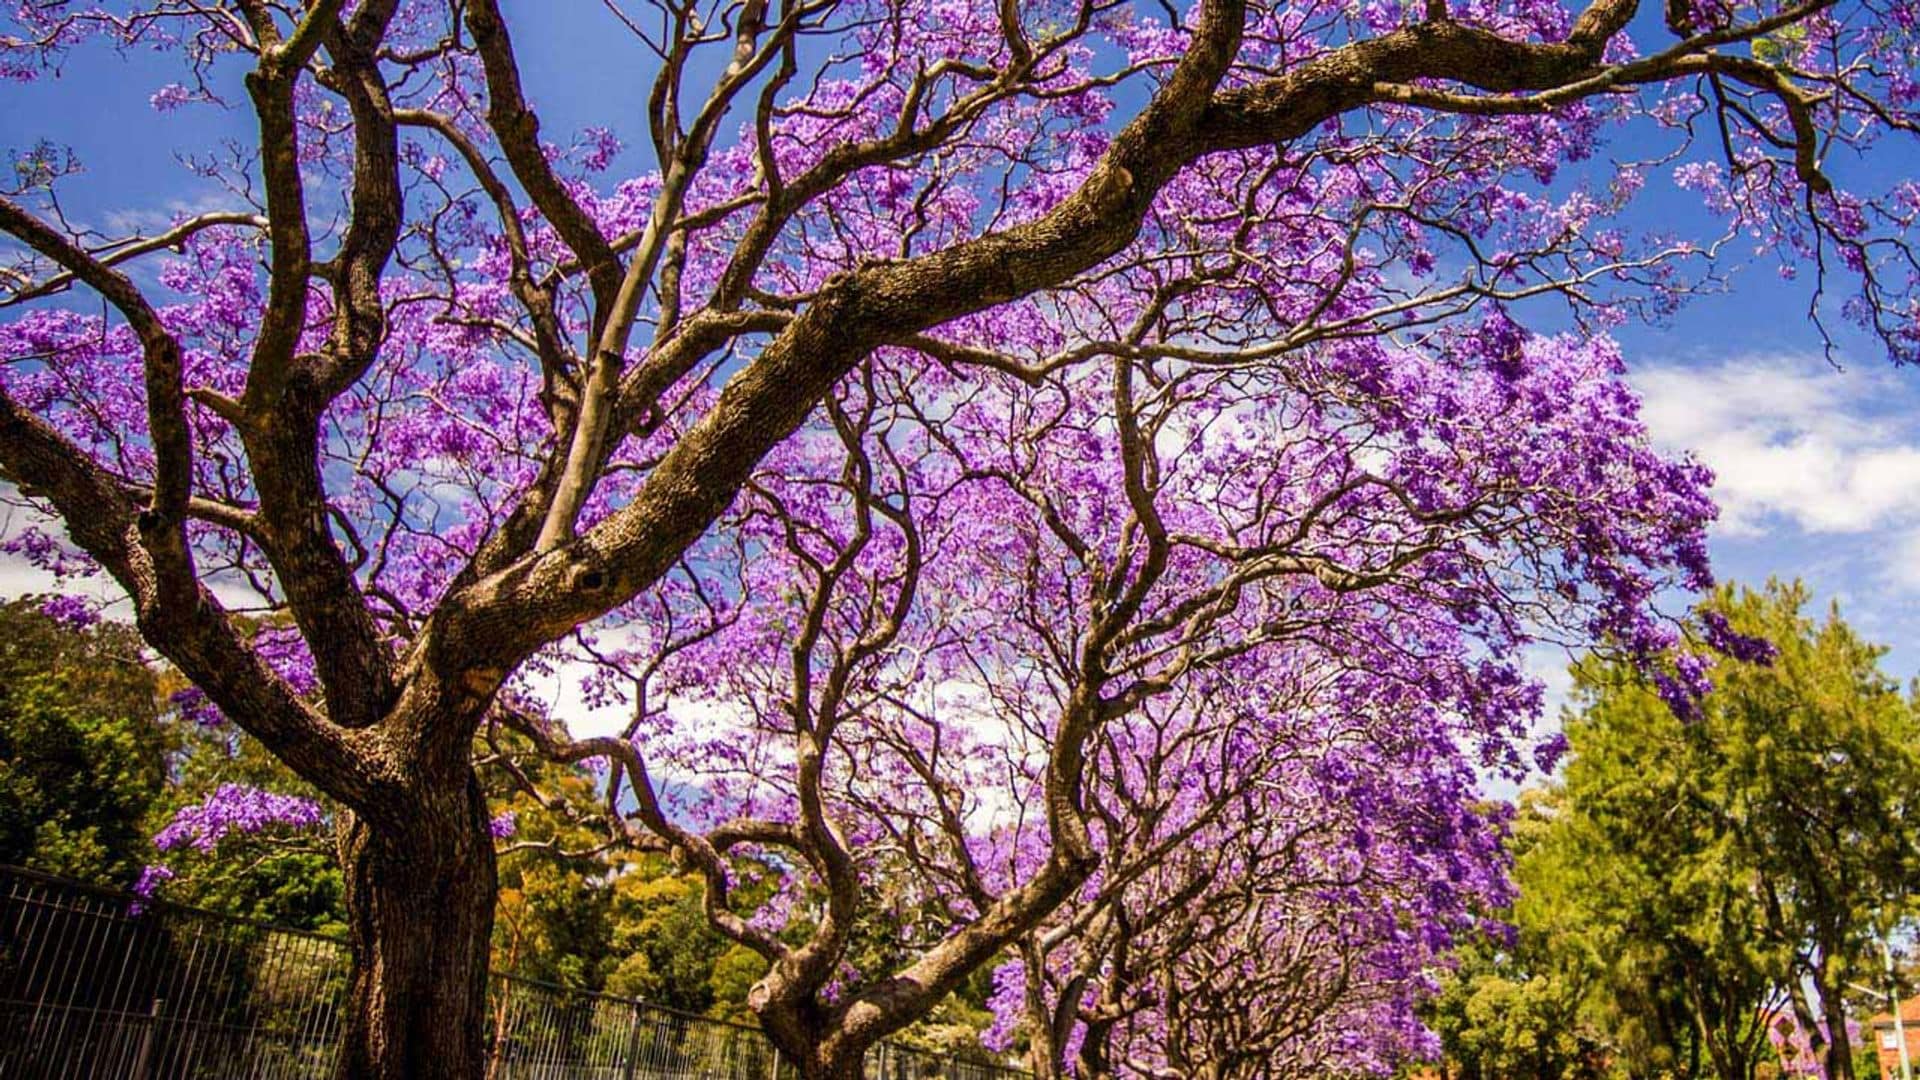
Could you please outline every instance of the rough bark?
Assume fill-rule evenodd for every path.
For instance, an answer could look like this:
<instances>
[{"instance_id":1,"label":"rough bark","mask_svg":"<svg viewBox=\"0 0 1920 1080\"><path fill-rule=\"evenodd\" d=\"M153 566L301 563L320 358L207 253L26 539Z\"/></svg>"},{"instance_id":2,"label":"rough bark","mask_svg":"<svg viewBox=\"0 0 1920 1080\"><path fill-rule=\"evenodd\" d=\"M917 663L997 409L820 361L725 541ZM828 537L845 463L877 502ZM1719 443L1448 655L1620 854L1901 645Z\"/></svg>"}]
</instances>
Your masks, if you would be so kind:
<instances>
[{"instance_id":1,"label":"rough bark","mask_svg":"<svg viewBox=\"0 0 1920 1080\"><path fill-rule=\"evenodd\" d=\"M871 1045L848 1041L835 1018L806 1003L773 1006L757 1010L763 1028L785 1060L794 1066L802 1080L863 1080L865 1056Z\"/></svg>"},{"instance_id":2,"label":"rough bark","mask_svg":"<svg viewBox=\"0 0 1920 1080\"><path fill-rule=\"evenodd\" d=\"M1059 1080L1063 1075L1064 1048L1061 1039L1056 1038L1056 1029L1061 1026L1059 1016L1046 1000L1045 970L1046 954L1030 934L1020 945L1019 949L1024 969L1024 1001L1027 1018L1031 1028L1028 1067L1036 1080Z\"/></svg>"},{"instance_id":3,"label":"rough bark","mask_svg":"<svg viewBox=\"0 0 1920 1080\"><path fill-rule=\"evenodd\" d=\"M337 1075L344 1080L403 1077L424 1080L479 1080L485 1064L485 990L497 871L484 796L470 769L464 784L449 794L429 794L414 824L404 829L375 828L356 816L344 825L341 842L353 952L348 1029Z\"/></svg>"}]
</instances>

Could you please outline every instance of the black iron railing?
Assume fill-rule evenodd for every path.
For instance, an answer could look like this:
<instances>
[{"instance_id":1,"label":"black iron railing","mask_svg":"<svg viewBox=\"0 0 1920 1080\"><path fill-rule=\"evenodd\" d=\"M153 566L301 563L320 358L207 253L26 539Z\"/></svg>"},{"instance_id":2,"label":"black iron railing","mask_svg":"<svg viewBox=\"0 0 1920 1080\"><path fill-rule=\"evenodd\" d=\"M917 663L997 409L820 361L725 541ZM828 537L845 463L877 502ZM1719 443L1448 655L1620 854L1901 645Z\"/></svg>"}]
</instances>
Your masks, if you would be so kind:
<instances>
[{"instance_id":1,"label":"black iron railing","mask_svg":"<svg viewBox=\"0 0 1920 1080\"><path fill-rule=\"evenodd\" d=\"M331 1076L340 1050L349 952L339 939L270 926L11 867L0 867L0 1078L35 1080L320 1080ZM571 989L498 973L488 987L488 1080L789 1080L797 1076L758 1029L665 1009L638 1000ZM1015 1080L1025 1072L885 1044L868 1055L871 1080Z\"/></svg>"}]
</instances>

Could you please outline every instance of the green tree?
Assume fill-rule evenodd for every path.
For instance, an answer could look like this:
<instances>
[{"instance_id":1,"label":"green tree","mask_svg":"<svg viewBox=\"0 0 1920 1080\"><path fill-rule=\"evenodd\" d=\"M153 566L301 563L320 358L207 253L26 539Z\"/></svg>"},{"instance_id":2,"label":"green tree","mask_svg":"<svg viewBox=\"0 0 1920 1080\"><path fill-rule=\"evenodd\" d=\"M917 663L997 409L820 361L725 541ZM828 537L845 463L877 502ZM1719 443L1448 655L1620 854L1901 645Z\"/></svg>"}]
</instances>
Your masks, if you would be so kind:
<instances>
[{"instance_id":1,"label":"green tree","mask_svg":"<svg viewBox=\"0 0 1920 1080\"><path fill-rule=\"evenodd\" d=\"M492 968L568 986L641 998L651 1003L739 1022L755 1022L746 1004L747 991L766 971L766 962L750 950L734 945L713 929L704 912L704 892L699 875L686 872L665 856L609 844L604 817L584 811L598 802L600 778L584 767L555 764L529 752L523 740L504 729L489 729L475 746L490 807L513 822L498 844L499 888L493 932ZM742 859L734 899L750 908L772 893L771 883L759 883L765 868Z\"/></svg>"},{"instance_id":2,"label":"green tree","mask_svg":"<svg viewBox=\"0 0 1920 1080\"><path fill-rule=\"evenodd\" d=\"M28 597L0 604L0 861L111 885L126 886L135 881L149 851L144 822L166 779L165 741L158 722L155 677L142 661L142 648L132 630L106 622L83 628L43 613L41 598Z\"/></svg>"},{"instance_id":3,"label":"green tree","mask_svg":"<svg viewBox=\"0 0 1920 1080\"><path fill-rule=\"evenodd\" d=\"M1737 847L1735 858L1759 895L1762 928L1771 946L1788 952L1792 965L1783 984L1800 1029L1808 1032L1830 1078L1856 1074L1845 1006L1848 981L1873 981L1877 966L1872 940L1883 919L1894 918L1920 867L1920 838L1909 812L1920 787L1920 730L1913 704L1877 666L1886 649L1863 641L1832 607L1818 624L1803 614L1809 596L1802 585L1770 582L1763 592L1724 590L1711 601L1705 617L1724 616L1734 631L1772 641L1779 652L1771 664L1727 663L1695 734L1692 761L1710 784L1712 810Z\"/></svg>"},{"instance_id":4,"label":"green tree","mask_svg":"<svg viewBox=\"0 0 1920 1080\"><path fill-rule=\"evenodd\" d=\"M166 899L239 917L321 933L344 933L344 886L331 829L273 827L257 832L229 832L211 852L186 846L155 854L174 873L162 892ZM199 722L192 709L180 709L175 693L194 694L177 674L165 669L159 673L162 698L170 706L161 719L169 750L168 784L147 819L148 834L159 834L182 809L200 804L225 783L303 798L328 806L328 799L272 756L256 740L231 724Z\"/></svg>"},{"instance_id":5,"label":"green tree","mask_svg":"<svg viewBox=\"0 0 1920 1080\"><path fill-rule=\"evenodd\" d=\"M1635 669L1591 660L1576 667L1576 697L1581 711L1566 720L1573 753L1565 775L1565 811L1551 837L1558 873L1554 882L1589 918L1590 934L1613 945L1607 1006L1647 1034L1647 1062L1696 1076L1701 1057L1722 1080L1747 1080L1769 1054L1764 1017L1789 968L1788 957L1760 935L1760 899L1739 838L1733 835L1718 807L1725 795L1712 762L1722 759L1708 724L1679 720Z\"/></svg>"},{"instance_id":6,"label":"green tree","mask_svg":"<svg viewBox=\"0 0 1920 1080\"><path fill-rule=\"evenodd\" d=\"M697 875L678 871L664 855L640 855L627 858L614 883L612 952L620 959L608 988L681 1010L744 1023L756 1022L746 1003L748 990L767 972L766 961L754 952L731 942L713 930L704 913L704 887ZM771 884L741 890L762 900L771 893ZM743 882L760 869L748 864L742 868Z\"/></svg>"},{"instance_id":7,"label":"green tree","mask_svg":"<svg viewBox=\"0 0 1920 1080\"><path fill-rule=\"evenodd\" d=\"M1582 714L1570 728L1577 754L1568 772L1569 794L1621 854L1647 861L1653 844L1672 841L1669 887L1700 903L1680 925L1678 941L1767 976L1832 1078L1854 1076L1853 1047L1847 1030L1846 983L1873 977L1872 937L1881 918L1893 918L1920 865L1920 844L1908 810L1920 783L1920 731L1912 704L1877 667L1885 649L1863 641L1832 608L1820 623L1803 614L1809 598L1803 585L1775 582L1759 592L1725 587L1704 605L1697 621L1772 643L1777 653L1768 664L1724 660L1713 674L1717 687L1690 721L1675 717L1637 674L1620 665L1585 664L1577 674Z\"/></svg>"},{"instance_id":8,"label":"green tree","mask_svg":"<svg viewBox=\"0 0 1920 1080\"><path fill-rule=\"evenodd\" d=\"M1648 671L1596 656L1576 664L1573 703L1565 718L1571 753L1562 781L1529 796L1515 824L1516 932L1511 947L1469 949L1436 1006L1435 1023L1463 1076L1581 1076L1596 1032L1612 1073L1632 1077L1716 1075L1724 1080L1747 1080L1778 1064L1767 1029L1790 1017L1829 1078L1854 1077L1854 1048L1847 1029L1847 982L1875 982L1873 934L1906 914L1902 902L1920 868L1920 848L1908 808L1920 785L1920 732L1913 703L1877 667L1884 650L1861 640L1833 610L1819 623L1805 616L1805 587L1771 581L1761 592L1728 587L1711 596L1690 621L1690 637L1736 644L1711 672L1716 687L1690 716L1675 715ZM1770 660L1736 643L1770 642ZM1675 654L1666 675L1693 661Z\"/></svg>"},{"instance_id":9,"label":"green tree","mask_svg":"<svg viewBox=\"0 0 1920 1080\"><path fill-rule=\"evenodd\" d=\"M1467 941L1456 953L1457 967L1445 976L1429 1011L1429 1021L1443 1042L1449 1074L1461 1080L1486 1080L1522 1076L1553 1080L1599 1080L1636 1040L1621 1038L1621 1015L1607 1015L1601 987L1607 973L1604 928L1595 925L1565 861L1569 851L1557 835L1565 797L1556 787L1522 792L1510 837L1519 892L1512 907L1498 914L1511 926L1508 934L1490 934Z\"/></svg>"}]
</instances>

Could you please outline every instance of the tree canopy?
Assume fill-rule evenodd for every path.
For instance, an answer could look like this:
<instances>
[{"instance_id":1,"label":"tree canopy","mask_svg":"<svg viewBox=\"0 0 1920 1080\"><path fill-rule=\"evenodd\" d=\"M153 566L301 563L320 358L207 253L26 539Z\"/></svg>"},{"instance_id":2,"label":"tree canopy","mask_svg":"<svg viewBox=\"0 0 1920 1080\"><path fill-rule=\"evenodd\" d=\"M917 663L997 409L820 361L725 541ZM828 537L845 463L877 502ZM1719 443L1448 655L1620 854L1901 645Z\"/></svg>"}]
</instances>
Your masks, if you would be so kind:
<instances>
[{"instance_id":1,"label":"tree canopy","mask_svg":"<svg viewBox=\"0 0 1920 1080\"><path fill-rule=\"evenodd\" d=\"M1599 1061L1633 1076L1668 1071L1746 1080L1767 1063L1844 1078L1865 1068L1850 984L1882 985L1880 940L1913 927L1912 884L1920 872L1920 833L1911 814L1920 790L1920 726L1913 700L1878 668L1883 649L1864 641L1831 609L1822 620L1809 616L1804 586L1771 582L1761 591L1721 588L1699 610L1696 629L1718 625L1771 646L1764 653L1722 662L1695 712L1675 714L1642 670L1593 658L1576 665L1574 702L1566 719L1571 752L1562 782L1532 799L1517 858L1516 943L1470 959L1450 988L1440 1013L1454 1056L1478 1075L1496 1075L1518 1056L1535 1053L1545 1075L1585 1076Z\"/></svg>"}]
</instances>

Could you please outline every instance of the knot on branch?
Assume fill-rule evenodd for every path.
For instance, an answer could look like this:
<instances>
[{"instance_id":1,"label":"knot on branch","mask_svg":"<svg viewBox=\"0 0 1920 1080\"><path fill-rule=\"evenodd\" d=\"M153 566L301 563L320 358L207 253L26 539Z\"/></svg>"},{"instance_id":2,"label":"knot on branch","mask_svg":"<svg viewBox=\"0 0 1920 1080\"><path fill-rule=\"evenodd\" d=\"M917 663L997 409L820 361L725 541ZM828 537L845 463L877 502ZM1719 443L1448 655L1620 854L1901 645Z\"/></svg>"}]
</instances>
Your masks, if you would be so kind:
<instances>
[{"instance_id":1,"label":"knot on branch","mask_svg":"<svg viewBox=\"0 0 1920 1080\"><path fill-rule=\"evenodd\" d=\"M604 568L593 562L587 562L573 567L568 573L568 584L573 591L590 596L599 594L610 586L611 576Z\"/></svg>"},{"instance_id":2,"label":"knot on branch","mask_svg":"<svg viewBox=\"0 0 1920 1080\"><path fill-rule=\"evenodd\" d=\"M472 667L463 671L461 677L461 686L470 694L477 698L490 698L497 690L506 677L506 671L499 667Z\"/></svg>"}]
</instances>

